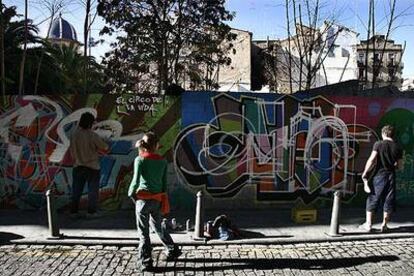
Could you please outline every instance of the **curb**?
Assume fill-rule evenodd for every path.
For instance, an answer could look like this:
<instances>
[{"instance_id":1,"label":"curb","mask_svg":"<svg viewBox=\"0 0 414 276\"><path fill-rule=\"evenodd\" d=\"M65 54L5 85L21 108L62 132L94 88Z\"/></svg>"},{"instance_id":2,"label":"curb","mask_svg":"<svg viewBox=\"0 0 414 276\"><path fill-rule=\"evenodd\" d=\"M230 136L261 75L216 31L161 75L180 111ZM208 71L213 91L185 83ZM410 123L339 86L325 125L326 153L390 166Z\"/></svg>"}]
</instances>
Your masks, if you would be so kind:
<instances>
[{"instance_id":1,"label":"curb","mask_svg":"<svg viewBox=\"0 0 414 276\"><path fill-rule=\"evenodd\" d=\"M382 234L361 234L360 236L352 235L346 235L337 237L315 238L271 238L267 239L263 238L257 239L246 239L226 241L215 240L203 241L192 241L192 240L176 243L183 246L205 246L228 245L281 245L290 244L313 243L338 242L353 241L381 240L384 239L395 239L412 238L414 237L414 233L388 233ZM134 246L138 246L138 241L127 241L111 240L109 239L104 241L100 240L67 240L63 239L51 239L29 240L15 240L9 241L5 244L12 245L56 245L75 246L77 245L92 246L100 245L105 246L120 246L118 247ZM152 243L156 246L163 246L159 241Z\"/></svg>"}]
</instances>

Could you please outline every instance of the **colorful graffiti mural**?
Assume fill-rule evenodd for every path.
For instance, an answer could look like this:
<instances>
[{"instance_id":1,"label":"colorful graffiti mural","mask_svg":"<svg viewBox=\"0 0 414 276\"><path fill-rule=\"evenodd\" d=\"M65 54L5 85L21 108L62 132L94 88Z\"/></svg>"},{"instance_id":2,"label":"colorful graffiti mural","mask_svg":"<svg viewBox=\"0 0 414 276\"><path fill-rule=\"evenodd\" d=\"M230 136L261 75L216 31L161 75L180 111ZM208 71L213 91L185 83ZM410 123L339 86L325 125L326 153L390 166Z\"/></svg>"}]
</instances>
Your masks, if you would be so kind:
<instances>
[{"instance_id":1,"label":"colorful graffiti mural","mask_svg":"<svg viewBox=\"0 0 414 276\"><path fill-rule=\"evenodd\" d=\"M374 143L379 139L376 132L385 122L394 124L398 129L410 127L410 140L413 133L413 123L400 127L397 122L386 118L398 118L391 114L403 106L392 99L375 99L363 97L328 97L299 94L293 96L283 96L275 94L208 94L184 94L182 98L182 115L183 129L176 142L174 149L174 160L177 173L182 181L191 186L204 186L207 192L215 198L233 197L247 185L256 185L256 196L258 201L290 201L300 198L306 203L312 202L317 198L327 196L334 190L341 189L344 193L346 198L351 199L356 193L360 175ZM412 165L407 163L411 169Z\"/></svg>"},{"instance_id":2,"label":"colorful graffiti mural","mask_svg":"<svg viewBox=\"0 0 414 276\"><path fill-rule=\"evenodd\" d=\"M58 207L65 207L69 203L72 184L72 160L68 150L70 142L69 138L83 112L91 112L97 116L97 121L92 128L111 145L109 153L101 158L100 200L103 208L114 209L119 208L126 195L126 191L131 175L132 163L137 153L133 146L135 141L140 138L142 132L151 128L158 132L164 141L169 140L162 152L167 157L171 155L169 146L178 132L179 108L179 98L165 98L141 95L126 95L122 96L108 95L86 95L82 96L40 96L8 97L6 106L2 107L0 118L0 208L39 208L44 206L45 202L44 192L49 188L53 187L58 197ZM142 100L137 102L137 96Z\"/></svg>"},{"instance_id":3,"label":"colorful graffiti mural","mask_svg":"<svg viewBox=\"0 0 414 276\"><path fill-rule=\"evenodd\" d=\"M53 186L58 197L58 206L65 208L70 201L72 182L72 160L68 152L70 137L82 113L87 111L98 115L94 130L110 144L110 153L101 159L100 201L103 209L118 209L126 201L126 192L132 173L132 162L137 153L133 145L145 130L152 129L160 135L163 146L160 153L170 161L170 198L174 209L193 207L194 193L202 187L211 197L216 208L224 208L229 199L243 201L247 191L255 190L256 202L248 206L271 203L279 204L299 200L309 203L318 199L331 198L331 191L339 189L343 191L347 202L356 202L362 206L365 198L359 182L361 173L375 141L379 139L377 133L384 124L393 124L396 128L398 141L404 148L404 169L397 174L397 199L400 204L413 204L414 188L414 99L362 97L323 96L304 94L287 95L242 93L186 92L179 97L159 97L152 95L114 95L9 96L4 106L0 107L0 208L41 208L45 206L45 191Z\"/></svg>"}]
</instances>

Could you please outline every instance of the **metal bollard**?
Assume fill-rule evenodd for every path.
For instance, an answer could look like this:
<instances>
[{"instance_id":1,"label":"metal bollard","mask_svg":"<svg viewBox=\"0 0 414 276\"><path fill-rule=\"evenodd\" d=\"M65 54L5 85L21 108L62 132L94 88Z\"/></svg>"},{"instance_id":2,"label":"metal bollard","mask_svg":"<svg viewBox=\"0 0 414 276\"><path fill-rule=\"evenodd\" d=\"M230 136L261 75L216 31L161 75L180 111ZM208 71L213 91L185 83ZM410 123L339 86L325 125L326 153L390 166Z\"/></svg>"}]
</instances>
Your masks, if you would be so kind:
<instances>
[{"instance_id":1,"label":"metal bollard","mask_svg":"<svg viewBox=\"0 0 414 276\"><path fill-rule=\"evenodd\" d=\"M194 239L204 239L204 218L203 199L203 195L202 191L199 191L197 194L197 202L196 209L195 224Z\"/></svg>"},{"instance_id":2,"label":"metal bollard","mask_svg":"<svg viewBox=\"0 0 414 276\"><path fill-rule=\"evenodd\" d=\"M60 233L58 221L56 213L55 204L55 198L53 193L51 189L48 189L46 192L47 205L48 223L49 227L50 235L49 239L53 239L60 238L62 237Z\"/></svg>"},{"instance_id":3,"label":"metal bollard","mask_svg":"<svg viewBox=\"0 0 414 276\"><path fill-rule=\"evenodd\" d=\"M333 237L342 236L339 234L339 230L340 210L340 205L341 195L341 191L335 191L331 217L330 230L328 234L329 236Z\"/></svg>"}]
</instances>

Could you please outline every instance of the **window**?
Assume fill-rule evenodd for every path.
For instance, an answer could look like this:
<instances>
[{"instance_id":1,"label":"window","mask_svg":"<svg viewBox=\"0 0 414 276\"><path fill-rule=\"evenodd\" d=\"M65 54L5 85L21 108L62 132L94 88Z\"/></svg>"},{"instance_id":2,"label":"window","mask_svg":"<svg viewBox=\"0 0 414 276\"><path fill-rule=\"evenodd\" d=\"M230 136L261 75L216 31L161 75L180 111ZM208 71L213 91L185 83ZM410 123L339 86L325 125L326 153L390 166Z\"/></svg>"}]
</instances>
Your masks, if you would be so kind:
<instances>
[{"instance_id":1,"label":"window","mask_svg":"<svg viewBox=\"0 0 414 276\"><path fill-rule=\"evenodd\" d=\"M395 57L394 53L389 53L388 57L389 61L389 65L394 65L395 61Z\"/></svg>"}]
</instances>

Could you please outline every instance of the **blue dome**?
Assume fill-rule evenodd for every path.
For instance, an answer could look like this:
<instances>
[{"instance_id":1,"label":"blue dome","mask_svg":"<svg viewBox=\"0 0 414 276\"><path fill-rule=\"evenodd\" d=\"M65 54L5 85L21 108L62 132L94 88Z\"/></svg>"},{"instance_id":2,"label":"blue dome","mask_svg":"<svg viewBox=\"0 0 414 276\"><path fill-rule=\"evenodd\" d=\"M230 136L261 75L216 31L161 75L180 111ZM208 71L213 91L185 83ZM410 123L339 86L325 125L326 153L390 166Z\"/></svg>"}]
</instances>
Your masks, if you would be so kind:
<instances>
[{"instance_id":1,"label":"blue dome","mask_svg":"<svg viewBox=\"0 0 414 276\"><path fill-rule=\"evenodd\" d=\"M49 34L49 38L54 39L61 39L68 40L77 41L77 35L74 27L67 21L62 18L61 14L60 13L59 17L53 20L51 28Z\"/></svg>"}]
</instances>

